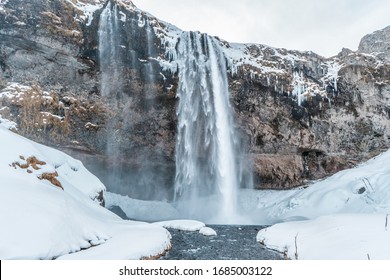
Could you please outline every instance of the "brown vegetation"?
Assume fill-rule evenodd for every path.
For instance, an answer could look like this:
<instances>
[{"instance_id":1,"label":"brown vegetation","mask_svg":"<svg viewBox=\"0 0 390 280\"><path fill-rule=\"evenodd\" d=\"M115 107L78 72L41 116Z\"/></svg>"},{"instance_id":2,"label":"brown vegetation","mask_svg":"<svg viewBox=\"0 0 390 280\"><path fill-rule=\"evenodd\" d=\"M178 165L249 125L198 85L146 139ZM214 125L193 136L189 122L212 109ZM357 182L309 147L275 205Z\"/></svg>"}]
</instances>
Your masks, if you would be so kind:
<instances>
[{"instance_id":1,"label":"brown vegetation","mask_svg":"<svg viewBox=\"0 0 390 280\"><path fill-rule=\"evenodd\" d=\"M51 183L57 187L61 188L63 191L64 189L61 184L57 179L58 173L56 172L52 172L54 173L44 173L40 176L38 178L42 180L44 179L49 181Z\"/></svg>"},{"instance_id":2,"label":"brown vegetation","mask_svg":"<svg viewBox=\"0 0 390 280\"><path fill-rule=\"evenodd\" d=\"M31 167L35 170L38 170L42 168L39 166L46 165L46 162L38 160L35 156L28 157L27 160L23 156L19 156L21 160L26 161L26 163L15 162L11 163L14 168L18 167L23 169L27 169L27 173L31 174L33 171L27 168ZM56 177L58 177L58 172L54 172L50 173L46 172L37 177L41 180L47 180L55 186L64 190L64 189L61 184Z\"/></svg>"},{"instance_id":3,"label":"brown vegetation","mask_svg":"<svg viewBox=\"0 0 390 280\"><path fill-rule=\"evenodd\" d=\"M30 167L30 166L35 170L37 170L42 169L37 165L46 165L46 162L41 161L36 158L35 156L30 156L32 157L27 158L26 162L27 163L21 164L18 162L16 162L12 163L12 166L16 168L16 166L21 167L19 168L26 169ZM21 161L26 159L22 156L20 156Z\"/></svg>"}]
</instances>

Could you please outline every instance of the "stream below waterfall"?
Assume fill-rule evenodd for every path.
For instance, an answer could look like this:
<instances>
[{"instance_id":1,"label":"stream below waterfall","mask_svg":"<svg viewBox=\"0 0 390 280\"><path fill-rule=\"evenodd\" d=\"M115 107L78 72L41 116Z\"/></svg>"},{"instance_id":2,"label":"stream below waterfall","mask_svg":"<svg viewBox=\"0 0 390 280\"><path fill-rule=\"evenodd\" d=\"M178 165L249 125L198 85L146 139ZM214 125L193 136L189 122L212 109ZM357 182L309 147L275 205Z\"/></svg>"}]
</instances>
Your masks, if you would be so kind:
<instances>
[{"instance_id":1,"label":"stream below waterfall","mask_svg":"<svg viewBox=\"0 0 390 280\"><path fill-rule=\"evenodd\" d=\"M207 236L203 235L197 231L186 231L175 229L168 229L172 237L171 241L172 247L165 256L160 257L161 260L279 260L284 259L284 256L278 252L267 249L256 241L256 237L259 230L268 227L257 225L223 225L220 224L216 225L207 225L216 231L217 236ZM129 219L118 205L108 209L124 219Z\"/></svg>"},{"instance_id":2,"label":"stream below waterfall","mask_svg":"<svg viewBox=\"0 0 390 280\"><path fill-rule=\"evenodd\" d=\"M260 245L256 240L257 232L265 226L250 226L246 225L242 226L234 225L210 225L217 232L217 236L205 236L197 232L192 232L173 229L169 229L172 236L172 249L164 256L160 258L163 260L279 260L284 259L283 255L277 252L269 250Z\"/></svg>"}]
</instances>

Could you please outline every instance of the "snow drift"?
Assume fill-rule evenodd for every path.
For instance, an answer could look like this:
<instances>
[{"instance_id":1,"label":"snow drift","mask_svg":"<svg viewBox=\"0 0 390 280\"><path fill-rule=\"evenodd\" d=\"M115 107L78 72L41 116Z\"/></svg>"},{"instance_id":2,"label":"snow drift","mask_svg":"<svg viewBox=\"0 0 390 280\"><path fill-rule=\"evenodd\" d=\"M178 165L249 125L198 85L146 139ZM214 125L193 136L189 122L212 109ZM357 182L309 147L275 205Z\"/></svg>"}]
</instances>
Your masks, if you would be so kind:
<instances>
[{"instance_id":1,"label":"snow drift","mask_svg":"<svg viewBox=\"0 0 390 280\"><path fill-rule=\"evenodd\" d=\"M9 126L8 122L0 121L0 201L0 259L54 259L58 258L75 259L136 259L152 257L161 254L170 247L170 235L168 231L159 226L139 222L125 221L101 206L96 199L99 193L105 190L105 186L78 161L63 153L26 139L6 129L2 124ZM60 182L62 188L57 187L49 180L43 178L44 173L51 174ZM29 164L27 158L35 158L39 164Z\"/></svg>"}]
</instances>

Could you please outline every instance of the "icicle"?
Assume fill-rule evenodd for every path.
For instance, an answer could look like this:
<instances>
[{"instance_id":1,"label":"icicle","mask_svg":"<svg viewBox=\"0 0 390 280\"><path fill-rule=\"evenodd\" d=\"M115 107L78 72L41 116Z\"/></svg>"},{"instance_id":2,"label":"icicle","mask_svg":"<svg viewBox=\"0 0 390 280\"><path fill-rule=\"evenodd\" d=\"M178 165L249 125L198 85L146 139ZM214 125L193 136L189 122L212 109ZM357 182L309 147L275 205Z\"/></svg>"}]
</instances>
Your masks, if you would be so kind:
<instances>
[{"instance_id":1,"label":"icicle","mask_svg":"<svg viewBox=\"0 0 390 280\"><path fill-rule=\"evenodd\" d=\"M305 89L305 82L303 76L303 74L301 73L294 72L293 77L293 88L292 95L295 96L296 96L298 105L301 106L302 103L305 97L304 95Z\"/></svg>"}]
</instances>

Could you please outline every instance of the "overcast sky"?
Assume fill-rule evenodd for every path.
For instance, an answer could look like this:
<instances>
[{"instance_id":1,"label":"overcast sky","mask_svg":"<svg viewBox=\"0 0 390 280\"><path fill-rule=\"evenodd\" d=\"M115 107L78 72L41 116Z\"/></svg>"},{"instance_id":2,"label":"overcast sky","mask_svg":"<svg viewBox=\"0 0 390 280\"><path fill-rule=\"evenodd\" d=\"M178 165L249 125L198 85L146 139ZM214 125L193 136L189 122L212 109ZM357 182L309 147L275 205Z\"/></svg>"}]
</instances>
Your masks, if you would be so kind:
<instances>
[{"instance_id":1,"label":"overcast sky","mask_svg":"<svg viewBox=\"0 0 390 280\"><path fill-rule=\"evenodd\" d=\"M183 30L189 30L205 32L217 36L230 42L253 43L260 43L276 47L283 47L289 49L310 50L327 57L335 55L344 47L356 50L360 40L364 35L390 25L390 0L384 0L252 0L133 0L134 5L150 13L160 19L175 25Z\"/></svg>"}]
</instances>

